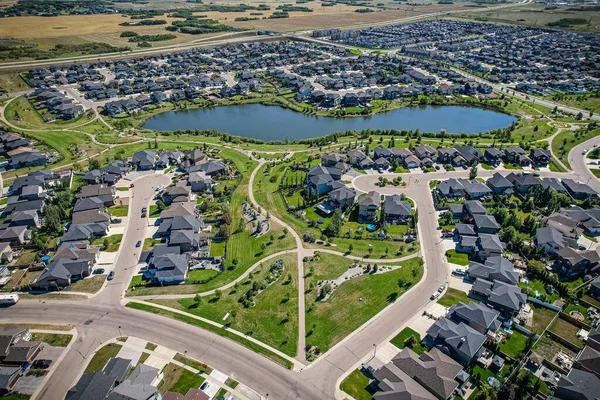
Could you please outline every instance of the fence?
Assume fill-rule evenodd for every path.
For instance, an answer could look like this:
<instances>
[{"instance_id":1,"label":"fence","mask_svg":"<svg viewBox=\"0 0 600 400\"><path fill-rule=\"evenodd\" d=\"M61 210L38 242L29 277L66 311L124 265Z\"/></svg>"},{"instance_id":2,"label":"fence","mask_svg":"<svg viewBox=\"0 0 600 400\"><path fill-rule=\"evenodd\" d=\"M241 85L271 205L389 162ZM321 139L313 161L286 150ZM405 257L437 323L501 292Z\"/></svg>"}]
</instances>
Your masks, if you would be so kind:
<instances>
[{"instance_id":1,"label":"fence","mask_svg":"<svg viewBox=\"0 0 600 400\"><path fill-rule=\"evenodd\" d=\"M594 329L593 327L579 320L578 320L563 312L559 312L559 317L581 328L583 328L590 331Z\"/></svg>"},{"instance_id":2,"label":"fence","mask_svg":"<svg viewBox=\"0 0 600 400\"><path fill-rule=\"evenodd\" d=\"M539 305L539 306L547 308L557 312L562 312L562 308L540 300L535 298L531 297L528 296L527 301L533 303Z\"/></svg>"}]
</instances>

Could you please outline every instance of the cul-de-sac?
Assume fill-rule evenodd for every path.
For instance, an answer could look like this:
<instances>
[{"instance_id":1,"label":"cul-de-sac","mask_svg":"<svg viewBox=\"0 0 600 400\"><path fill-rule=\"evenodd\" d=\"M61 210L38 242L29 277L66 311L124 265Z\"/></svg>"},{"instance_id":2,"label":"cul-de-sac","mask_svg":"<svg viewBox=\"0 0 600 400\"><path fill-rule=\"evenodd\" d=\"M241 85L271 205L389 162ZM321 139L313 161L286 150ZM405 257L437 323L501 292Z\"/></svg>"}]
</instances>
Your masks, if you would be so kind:
<instances>
[{"instance_id":1,"label":"cul-de-sac","mask_svg":"<svg viewBox=\"0 0 600 400\"><path fill-rule=\"evenodd\" d=\"M592 0L295 0L0 0L0 400L596 400L600 391L600 5Z\"/></svg>"}]
</instances>

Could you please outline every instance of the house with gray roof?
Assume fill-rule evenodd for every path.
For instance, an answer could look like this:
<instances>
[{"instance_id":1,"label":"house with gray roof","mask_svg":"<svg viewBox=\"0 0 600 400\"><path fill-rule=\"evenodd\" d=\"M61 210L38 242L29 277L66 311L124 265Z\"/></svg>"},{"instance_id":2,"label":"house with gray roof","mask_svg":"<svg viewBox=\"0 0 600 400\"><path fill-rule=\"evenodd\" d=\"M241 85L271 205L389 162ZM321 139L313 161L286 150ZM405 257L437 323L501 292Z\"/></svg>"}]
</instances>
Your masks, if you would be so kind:
<instances>
[{"instance_id":1,"label":"house with gray roof","mask_svg":"<svg viewBox=\"0 0 600 400\"><path fill-rule=\"evenodd\" d=\"M106 236L109 230L109 222L98 222L100 223L80 224L70 224L68 230L61 239L61 242L70 242L75 241L88 240L92 239Z\"/></svg>"},{"instance_id":2,"label":"house with gray roof","mask_svg":"<svg viewBox=\"0 0 600 400\"><path fill-rule=\"evenodd\" d=\"M192 192L204 192L212 190L212 179L203 171L198 171L189 174L188 179L188 183L190 184Z\"/></svg>"},{"instance_id":3,"label":"house with gray roof","mask_svg":"<svg viewBox=\"0 0 600 400\"><path fill-rule=\"evenodd\" d=\"M578 353L574 366L574 368L595 374L596 376L600 378L600 351L588 345L587 345Z\"/></svg>"},{"instance_id":4,"label":"house with gray roof","mask_svg":"<svg viewBox=\"0 0 600 400\"><path fill-rule=\"evenodd\" d=\"M499 312L488 307L482 304L471 301L467 304L460 302L450 307L447 315L450 319L456 322L463 322L480 333L485 334L489 331L497 331L500 326L500 322L498 320Z\"/></svg>"},{"instance_id":5,"label":"house with gray roof","mask_svg":"<svg viewBox=\"0 0 600 400\"><path fill-rule=\"evenodd\" d=\"M545 188L548 188L556 191L559 193L563 194L567 194L567 189L566 189L558 178L541 178L539 181L541 186Z\"/></svg>"},{"instance_id":6,"label":"house with gray roof","mask_svg":"<svg viewBox=\"0 0 600 400\"><path fill-rule=\"evenodd\" d=\"M341 187L346 186L340 180L342 175L342 171L336 168L331 168L320 166L315 166L310 169L307 175L308 181L307 188L309 192L319 196Z\"/></svg>"},{"instance_id":7,"label":"house with gray roof","mask_svg":"<svg viewBox=\"0 0 600 400\"><path fill-rule=\"evenodd\" d=\"M81 211L77 212L73 212L72 217L72 224L85 224L100 223L104 222L109 224L111 220L111 215L107 212L103 210L97 209L92 209L90 210Z\"/></svg>"},{"instance_id":8,"label":"house with gray roof","mask_svg":"<svg viewBox=\"0 0 600 400\"><path fill-rule=\"evenodd\" d=\"M0 393L5 393L10 391L18 381L21 377L23 372L20 366L0 366Z\"/></svg>"},{"instance_id":9,"label":"house with gray roof","mask_svg":"<svg viewBox=\"0 0 600 400\"><path fill-rule=\"evenodd\" d=\"M83 374L74 386L66 394L65 400L76 400L99 399L106 399L108 395L115 386L116 384L116 380L115 376L107 375L104 371L101 370L90 373Z\"/></svg>"},{"instance_id":10,"label":"house with gray roof","mask_svg":"<svg viewBox=\"0 0 600 400\"><path fill-rule=\"evenodd\" d=\"M568 247L564 247L555 252L558 258L556 265L561 272L569 276L585 275L590 273L597 268L600 261L600 257L597 251L593 249L581 251Z\"/></svg>"},{"instance_id":11,"label":"house with gray roof","mask_svg":"<svg viewBox=\"0 0 600 400\"><path fill-rule=\"evenodd\" d=\"M514 193L513 186L512 182L511 182L502 175L496 171L493 176L486 181L486 185L490 188L493 194L498 195L511 195Z\"/></svg>"},{"instance_id":12,"label":"house with gray roof","mask_svg":"<svg viewBox=\"0 0 600 400\"><path fill-rule=\"evenodd\" d=\"M173 203L182 202L188 202L190 197L190 188L186 186L178 185L170 186L165 189L161 194L162 199L165 204L169 205Z\"/></svg>"},{"instance_id":13,"label":"house with gray roof","mask_svg":"<svg viewBox=\"0 0 600 400\"><path fill-rule=\"evenodd\" d=\"M132 165L138 170L149 170L155 168L156 152L148 150L143 150L138 152L134 153L132 160Z\"/></svg>"},{"instance_id":14,"label":"house with gray roof","mask_svg":"<svg viewBox=\"0 0 600 400\"><path fill-rule=\"evenodd\" d=\"M13 248L19 248L30 243L31 241L31 230L24 226L13 226L0 230L0 243L7 243Z\"/></svg>"},{"instance_id":15,"label":"house with gray roof","mask_svg":"<svg viewBox=\"0 0 600 400\"><path fill-rule=\"evenodd\" d=\"M395 194L391 196L384 196L383 206L384 218L386 222L391 223L406 223L408 220L412 212L411 204L407 201L402 200L400 195Z\"/></svg>"},{"instance_id":16,"label":"house with gray roof","mask_svg":"<svg viewBox=\"0 0 600 400\"><path fill-rule=\"evenodd\" d=\"M598 198L598 193L592 189L589 185L577 182L571 179L562 179L562 185L564 186L568 193L574 199L579 200L583 200L589 198Z\"/></svg>"},{"instance_id":17,"label":"house with gray roof","mask_svg":"<svg viewBox=\"0 0 600 400\"><path fill-rule=\"evenodd\" d=\"M473 222L478 234L484 233L491 234L497 234L500 230L500 226L497 222L494 216L490 215L477 214L473 218Z\"/></svg>"},{"instance_id":18,"label":"house with gray roof","mask_svg":"<svg viewBox=\"0 0 600 400\"><path fill-rule=\"evenodd\" d=\"M481 278L477 278L472 288L472 292L479 294L487 298L486 303L505 316L511 317L523 307L527 301L527 296L523 294L520 288L514 285L499 281L498 280L490 281Z\"/></svg>"},{"instance_id":19,"label":"house with gray roof","mask_svg":"<svg viewBox=\"0 0 600 400\"><path fill-rule=\"evenodd\" d=\"M475 253L478 258L482 259L486 259L490 257L501 256L503 253L505 248L505 244L501 241L498 235L494 234L479 234L477 240L475 249Z\"/></svg>"},{"instance_id":20,"label":"house with gray roof","mask_svg":"<svg viewBox=\"0 0 600 400\"><path fill-rule=\"evenodd\" d=\"M562 234L562 233L552 226L545 226L547 227L537 228L534 240L536 245L538 249L544 249L547 254L551 254L555 253L559 250L568 246L568 242L567 241Z\"/></svg>"},{"instance_id":21,"label":"house with gray roof","mask_svg":"<svg viewBox=\"0 0 600 400\"><path fill-rule=\"evenodd\" d=\"M97 197L89 197L87 198L83 198L77 199L72 211L75 213L76 212L91 210L104 210L105 206L103 201Z\"/></svg>"},{"instance_id":22,"label":"house with gray roof","mask_svg":"<svg viewBox=\"0 0 600 400\"><path fill-rule=\"evenodd\" d=\"M573 368L568 375L561 375L554 393L555 398L563 400L596 400L600 391L600 379L595 375L589 372Z\"/></svg>"},{"instance_id":23,"label":"house with gray roof","mask_svg":"<svg viewBox=\"0 0 600 400\"><path fill-rule=\"evenodd\" d=\"M210 161L208 162L193 166L188 169L188 173L200 171L204 172L207 176L211 177L215 177L220 175L224 175L226 172L226 168L225 164L221 161Z\"/></svg>"},{"instance_id":24,"label":"house with gray roof","mask_svg":"<svg viewBox=\"0 0 600 400\"><path fill-rule=\"evenodd\" d=\"M356 191L352 188L346 187L348 186L343 186L328 193L327 202L334 208L338 208L342 210L346 210L353 206L356 196Z\"/></svg>"},{"instance_id":25,"label":"house with gray roof","mask_svg":"<svg viewBox=\"0 0 600 400\"><path fill-rule=\"evenodd\" d=\"M107 400L151 400L159 398L157 387L153 385L158 379L160 372L158 369L145 364L139 363L127 379L119 385L114 388L112 392L108 395Z\"/></svg>"},{"instance_id":26,"label":"house with gray roof","mask_svg":"<svg viewBox=\"0 0 600 400\"><path fill-rule=\"evenodd\" d=\"M165 284L178 284L184 281L187 275L188 261L188 256L184 254L167 254L157 257L153 257L152 263L149 267L149 271L152 275L153 280L158 283Z\"/></svg>"},{"instance_id":27,"label":"house with gray roof","mask_svg":"<svg viewBox=\"0 0 600 400\"><path fill-rule=\"evenodd\" d=\"M449 399L460 383L455 379L461 370L462 366L439 350L435 348L419 356L409 348L405 348L400 352L390 362L375 372L376 383L381 392L375 392L374 399L399 399L403 398L424 399Z\"/></svg>"},{"instance_id":28,"label":"house with gray roof","mask_svg":"<svg viewBox=\"0 0 600 400\"><path fill-rule=\"evenodd\" d=\"M35 279L31 286L41 288L45 290L57 289L59 287L65 287L70 285L75 281L90 276L94 262L90 259L77 259L73 260L64 258L66 259L55 259L50 262L39 277Z\"/></svg>"},{"instance_id":29,"label":"house with gray roof","mask_svg":"<svg viewBox=\"0 0 600 400\"><path fill-rule=\"evenodd\" d=\"M473 280L480 278L488 280L497 280L512 284L518 284L520 275L515 269L514 266L510 261L503 257L491 257L486 260L484 264L473 261L470 262L467 271L467 276Z\"/></svg>"},{"instance_id":30,"label":"house with gray roof","mask_svg":"<svg viewBox=\"0 0 600 400\"><path fill-rule=\"evenodd\" d=\"M118 357L114 358L110 358L104 367L103 370L107 375L114 376L116 380L116 384L120 384L126 379L130 372L132 367L131 361L133 360Z\"/></svg>"},{"instance_id":31,"label":"house with gray roof","mask_svg":"<svg viewBox=\"0 0 600 400\"><path fill-rule=\"evenodd\" d=\"M463 365L468 365L482 346L486 339L484 335L463 322L456 323L448 318L444 317L439 319L431 326L427 332L426 340L428 340L435 346L458 362Z\"/></svg>"},{"instance_id":32,"label":"house with gray roof","mask_svg":"<svg viewBox=\"0 0 600 400\"><path fill-rule=\"evenodd\" d=\"M381 200L380 199L380 194L375 191L371 191L366 194L361 196L358 201L359 213L358 217L359 223L371 223L376 221L378 217L378 213Z\"/></svg>"}]
</instances>

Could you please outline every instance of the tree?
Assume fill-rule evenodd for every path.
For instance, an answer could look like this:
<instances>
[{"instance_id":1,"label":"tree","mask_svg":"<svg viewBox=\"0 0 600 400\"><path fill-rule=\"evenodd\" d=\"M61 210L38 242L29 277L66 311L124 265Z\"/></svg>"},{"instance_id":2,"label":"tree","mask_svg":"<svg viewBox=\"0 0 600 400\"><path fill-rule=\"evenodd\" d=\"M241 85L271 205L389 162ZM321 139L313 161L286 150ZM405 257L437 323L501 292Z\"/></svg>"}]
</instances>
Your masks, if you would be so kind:
<instances>
[{"instance_id":1,"label":"tree","mask_svg":"<svg viewBox=\"0 0 600 400\"><path fill-rule=\"evenodd\" d=\"M284 227L283 231L283 235L286 236L287 236L288 232L289 232L287 227Z\"/></svg>"},{"instance_id":2,"label":"tree","mask_svg":"<svg viewBox=\"0 0 600 400\"><path fill-rule=\"evenodd\" d=\"M60 232L61 224L61 216L60 218L61 213L59 208L55 205L50 205L46 208L45 217L45 221L44 228L49 234L58 233Z\"/></svg>"},{"instance_id":3,"label":"tree","mask_svg":"<svg viewBox=\"0 0 600 400\"><path fill-rule=\"evenodd\" d=\"M320 295L323 299L325 297L332 292L332 286L330 282L326 282L321 286Z\"/></svg>"},{"instance_id":4,"label":"tree","mask_svg":"<svg viewBox=\"0 0 600 400\"><path fill-rule=\"evenodd\" d=\"M505 382L499 389L497 395L497 400L515 400L516 396L515 392L515 388L513 384L509 382Z\"/></svg>"},{"instance_id":5,"label":"tree","mask_svg":"<svg viewBox=\"0 0 600 400\"><path fill-rule=\"evenodd\" d=\"M348 253L351 253L353 250L353 245L351 242L348 247Z\"/></svg>"},{"instance_id":6,"label":"tree","mask_svg":"<svg viewBox=\"0 0 600 400\"><path fill-rule=\"evenodd\" d=\"M417 341L414 335L410 335L404 342L405 347L411 348L412 350L417 343Z\"/></svg>"},{"instance_id":7,"label":"tree","mask_svg":"<svg viewBox=\"0 0 600 400\"><path fill-rule=\"evenodd\" d=\"M221 298L222 294L221 290L216 289L214 293L214 297L215 301L217 301Z\"/></svg>"},{"instance_id":8,"label":"tree","mask_svg":"<svg viewBox=\"0 0 600 400\"><path fill-rule=\"evenodd\" d=\"M198 294L197 293L194 297L194 304L198 305L201 304L202 299L200 295Z\"/></svg>"},{"instance_id":9,"label":"tree","mask_svg":"<svg viewBox=\"0 0 600 400\"><path fill-rule=\"evenodd\" d=\"M158 200L156 204L159 211L161 212L165 210L166 209L166 205L165 204L162 200Z\"/></svg>"},{"instance_id":10,"label":"tree","mask_svg":"<svg viewBox=\"0 0 600 400\"><path fill-rule=\"evenodd\" d=\"M583 115L582 112L579 112L576 116L575 118L578 120L582 120L583 119Z\"/></svg>"},{"instance_id":11,"label":"tree","mask_svg":"<svg viewBox=\"0 0 600 400\"><path fill-rule=\"evenodd\" d=\"M478 172L478 167L476 163L475 166L474 164L470 170L469 177L470 180L476 179Z\"/></svg>"},{"instance_id":12,"label":"tree","mask_svg":"<svg viewBox=\"0 0 600 400\"><path fill-rule=\"evenodd\" d=\"M100 167L100 163L99 160L98 160L94 158L88 160L88 170L90 171L101 168Z\"/></svg>"},{"instance_id":13,"label":"tree","mask_svg":"<svg viewBox=\"0 0 600 400\"><path fill-rule=\"evenodd\" d=\"M109 242L108 238L105 238L103 242L103 244L104 250L108 249L108 248L110 244L110 240Z\"/></svg>"}]
</instances>

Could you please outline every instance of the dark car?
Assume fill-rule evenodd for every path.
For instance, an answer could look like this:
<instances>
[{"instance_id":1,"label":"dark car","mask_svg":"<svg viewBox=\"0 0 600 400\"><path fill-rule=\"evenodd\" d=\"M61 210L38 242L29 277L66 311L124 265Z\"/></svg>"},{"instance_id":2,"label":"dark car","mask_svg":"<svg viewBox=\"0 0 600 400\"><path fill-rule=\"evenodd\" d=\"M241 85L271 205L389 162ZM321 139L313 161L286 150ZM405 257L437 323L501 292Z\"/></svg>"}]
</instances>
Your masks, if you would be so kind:
<instances>
[{"instance_id":1,"label":"dark car","mask_svg":"<svg viewBox=\"0 0 600 400\"><path fill-rule=\"evenodd\" d=\"M52 362L52 360L42 359L38 359L40 360L35 360L32 365L33 368L38 369L45 369L49 368Z\"/></svg>"},{"instance_id":2,"label":"dark car","mask_svg":"<svg viewBox=\"0 0 600 400\"><path fill-rule=\"evenodd\" d=\"M141 213L145 213L147 211L147 207L143 207L141 211L143 212Z\"/></svg>"},{"instance_id":3,"label":"dark car","mask_svg":"<svg viewBox=\"0 0 600 400\"><path fill-rule=\"evenodd\" d=\"M146 212L143 212L141 216L142 218L146 218L147 216Z\"/></svg>"},{"instance_id":4,"label":"dark car","mask_svg":"<svg viewBox=\"0 0 600 400\"><path fill-rule=\"evenodd\" d=\"M137 247L139 248L141 246L142 242L141 241L137 241L136 246Z\"/></svg>"},{"instance_id":5,"label":"dark car","mask_svg":"<svg viewBox=\"0 0 600 400\"><path fill-rule=\"evenodd\" d=\"M114 277L114 271L111 271L108 275L107 280L109 280L109 281L113 279Z\"/></svg>"},{"instance_id":6,"label":"dark car","mask_svg":"<svg viewBox=\"0 0 600 400\"><path fill-rule=\"evenodd\" d=\"M118 218L114 218L110 221L113 223L121 223L122 221L122 219Z\"/></svg>"},{"instance_id":7,"label":"dark car","mask_svg":"<svg viewBox=\"0 0 600 400\"><path fill-rule=\"evenodd\" d=\"M103 274L105 273L105 269L103 268L98 268L93 271L93 274L98 275Z\"/></svg>"}]
</instances>

